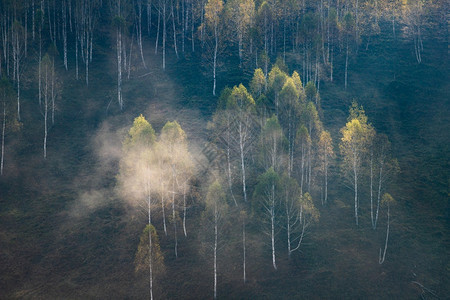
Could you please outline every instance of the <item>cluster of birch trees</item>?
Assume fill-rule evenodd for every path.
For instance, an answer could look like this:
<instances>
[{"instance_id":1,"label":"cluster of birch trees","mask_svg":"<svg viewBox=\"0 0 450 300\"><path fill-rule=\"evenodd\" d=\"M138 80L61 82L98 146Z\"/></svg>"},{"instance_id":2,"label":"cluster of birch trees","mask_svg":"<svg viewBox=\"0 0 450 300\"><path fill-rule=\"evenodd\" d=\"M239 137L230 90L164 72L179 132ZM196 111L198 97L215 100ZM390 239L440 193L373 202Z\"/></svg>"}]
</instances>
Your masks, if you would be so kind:
<instances>
[{"instance_id":1,"label":"cluster of birch trees","mask_svg":"<svg viewBox=\"0 0 450 300\"><path fill-rule=\"evenodd\" d=\"M164 257L159 247L158 235L151 217L156 213L162 221L162 229L164 236L173 235L175 257L178 257L178 240L180 233L187 237L186 220L187 204L194 167L187 145L186 134L176 121L166 123L158 138L149 122L141 115L135 119L123 144L123 155L120 161L120 171L118 177L118 190L121 196L126 199L147 216L147 225L143 232L136 256L136 271L149 270L149 290L151 298L153 298L153 283L154 277L162 276L164 272Z\"/></svg>"},{"instance_id":2,"label":"cluster of birch trees","mask_svg":"<svg viewBox=\"0 0 450 300\"><path fill-rule=\"evenodd\" d=\"M304 88L298 72L287 75L285 66L280 60L265 76L263 69L256 69L248 90L243 84L223 90L219 98L216 111L210 124L211 140L217 155L213 157L212 171L216 180L211 184L206 198L209 220L214 228L214 248L214 283L216 292L217 260L218 243L222 237L221 224L227 219L240 226L239 232L232 233L242 237L242 279L246 282L246 245L249 238L263 239L272 267L277 270L277 254L283 248L288 257L300 248L309 228L319 220L319 211L316 207L317 203L327 204L328 171L334 155L330 134L324 129L320 117L320 96L313 82L309 82ZM247 233L246 224L251 224L251 234Z\"/></svg>"},{"instance_id":3,"label":"cluster of birch trees","mask_svg":"<svg viewBox=\"0 0 450 300\"><path fill-rule=\"evenodd\" d=\"M334 71L337 64L344 69L342 80L346 89L348 84L348 71L352 56L362 47L368 48L382 33L382 28L391 27L394 38L400 35L413 44L415 57L419 64L423 56L423 35L433 24L428 19L445 11L437 2L418 0L403 1L397 0L304 0L298 1L276 0L259 1L249 0L85 0L1 0L0 5L0 77L7 77L15 91L15 105L7 104L3 119L21 121L21 99L23 83L30 80L30 70L37 68L39 101L28 101L36 106L30 109L41 113L43 124L43 156L47 155L46 147L49 129L53 126L56 102L60 90L58 86L58 73L64 70L55 70L55 64L63 63L65 71L73 71L77 80L83 79L88 86L91 65L95 55L95 47L99 32L110 32L115 45L117 78L117 103L121 110L124 106L122 88L124 80L130 80L132 70L147 70L145 41L151 40L154 53L162 57L162 68L166 68L166 58L168 50L178 58L189 53L200 53L201 60L212 80L212 93L216 95L217 79L226 70L222 68L226 55L232 54L239 58L239 65L246 70L263 69L266 77L270 60L279 57L285 61L287 55L293 53L302 64L302 80L313 82L319 90L321 81L326 80L334 81ZM43 61L47 54L50 59L50 70L48 61ZM10 96L8 102L14 102Z\"/></svg>"},{"instance_id":4,"label":"cluster of birch trees","mask_svg":"<svg viewBox=\"0 0 450 300\"><path fill-rule=\"evenodd\" d=\"M336 162L330 133L324 129L321 120L320 95L312 81L304 85L296 70L289 76L284 65L280 59L265 76L263 69L256 69L248 90L243 84L223 90L218 100L217 108L209 125L210 137L204 152L208 163L201 178L189 152L185 133L177 122L166 122L158 138L152 127L142 115L136 118L123 144L123 152L118 179L118 188L122 197L129 200L149 217L136 254L136 271L148 270L150 291L152 296L154 278L164 274L164 256L159 247L157 230L152 217L156 211L159 231L165 236L171 235L174 248L174 257L178 257L178 233L187 236L186 216L193 178L199 178L204 189L203 201L197 201L195 205L205 208L201 216L200 243L210 250L213 258L214 296L217 297L218 274L221 268L219 257L230 235L242 237L241 271L243 282L247 282L247 245L250 239L255 239L265 245L263 251L270 259L272 267L276 270L279 253L283 247L287 258L300 249L309 229L319 221L320 214L317 205L328 206L328 182L330 166ZM390 223L390 207L395 201L386 191L398 171L398 164L391 154L389 141L385 135L377 134L373 126L369 123L362 106L352 103L347 124L341 129L340 150L341 158L340 175L343 180L354 192L354 212L356 225L359 225L360 198L369 199L363 205L370 205L371 227L376 230L382 205L387 206L387 229L384 250L380 249L379 263L384 263L388 243Z\"/></svg>"},{"instance_id":5,"label":"cluster of birch trees","mask_svg":"<svg viewBox=\"0 0 450 300\"><path fill-rule=\"evenodd\" d=\"M372 230L376 230L381 206L387 207L387 230L384 251L380 250L379 261L380 265L384 262L388 244L390 225L390 208L395 202L391 195L386 192L391 184L394 182L399 171L398 161L392 157L391 149L391 145L386 135L382 134L377 134L375 128L369 123L363 107L354 102L350 106L348 121L345 126L341 129L342 138L339 146L342 158L341 173L345 184L354 192L354 213L356 226L359 226L359 220L360 198L369 198L370 208L370 218Z\"/></svg>"}]
</instances>

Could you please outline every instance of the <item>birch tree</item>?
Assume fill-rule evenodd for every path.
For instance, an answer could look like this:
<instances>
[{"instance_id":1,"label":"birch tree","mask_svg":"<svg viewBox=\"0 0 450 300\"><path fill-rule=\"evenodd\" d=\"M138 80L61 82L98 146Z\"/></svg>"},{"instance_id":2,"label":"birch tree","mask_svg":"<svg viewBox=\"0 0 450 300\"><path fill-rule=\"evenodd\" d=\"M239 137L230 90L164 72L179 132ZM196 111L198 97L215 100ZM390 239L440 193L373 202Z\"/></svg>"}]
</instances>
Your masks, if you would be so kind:
<instances>
[{"instance_id":1,"label":"birch tree","mask_svg":"<svg viewBox=\"0 0 450 300\"><path fill-rule=\"evenodd\" d=\"M216 73L218 57L220 39L222 38L221 33L222 20L223 2L222 0L208 0L205 6L204 10L204 14L205 24L202 26L206 26L206 30L211 36L213 40L209 47L212 55L213 83L213 95L216 96Z\"/></svg>"},{"instance_id":2,"label":"birch tree","mask_svg":"<svg viewBox=\"0 0 450 300\"><path fill-rule=\"evenodd\" d=\"M354 192L354 206L355 222L357 226L359 225L358 220L359 200L358 195L359 182L361 175L361 171L363 159L367 152L369 143L374 133L374 131L371 125L367 123L367 118L362 107L359 107L355 101L350 108L350 115L347 124L341 129L342 139L341 137L340 150L343 158L342 171L345 180L350 183L350 187Z\"/></svg>"},{"instance_id":3,"label":"birch tree","mask_svg":"<svg viewBox=\"0 0 450 300\"><path fill-rule=\"evenodd\" d=\"M219 245L219 240L222 222L223 218L227 211L227 207L225 194L220 184L217 180L209 186L208 191L206 198L206 206L203 218L213 225L212 226L214 229L213 257L214 281L213 285L214 287L214 299L218 298L217 297L217 275L218 271L217 264L217 260Z\"/></svg>"},{"instance_id":4,"label":"birch tree","mask_svg":"<svg viewBox=\"0 0 450 300\"><path fill-rule=\"evenodd\" d=\"M263 165L265 170L271 168L280 173L284 164L284 153L283 148L285 144L285 138L283 134L282 130L277 118L274 114L271 118L267 119L266 123L261 132L261 145L260 145L262 160Z\"/></svg>"},{"instance_id":5,"label":"birch tree","mask_svg":"<svg viewBox=\"0 0 450 300\"><path fill-rule=\"evenodd\" d=\"M300 194L303 194L303 188L305 180L307 176L306 171L307 163L307 159L308 149L310 148L311 142L311 138L306 127L302 124L297 131L296 134L296 144L299 148L300 152L300 167L298 176L300 177Z\"/></svg>"},{"instance_id":6,"label":"birch tree","mask_svg":"<svg viewBox=\"0 0 450 300\"><path fill-rule=\"evenodd\" d=\"M227 2L227 9L230 11L231 31L235 36L235 40L237 40L238 48L238 54L240 62L240 66L242 66L243 53L244 37L249 33L250 25L255 21L253 21L255 13L255 4L253 0L246 0L242 1L238 0L235 0Z\"/></svg>"},{"instance_id":7,"label":"birch tree","mask_svg":"<svg viewBox=\"0 0 450 300\"><path fill-rule=\"evenodd\" d=\"M265 76L261 68L256 68L258 69L255 69L253 77L250 83L250 90L254 99L258 98L262 95L266 88L267 83L266 80Z\"/></svg>"},{"instance_id":8,"label":"birch tree","mask_svg":"<svg viewBox=\"0 0 450 300\"><path fill-rule=\"evenodd\" d=\"M163 167L167 168L169 175L166 186L168 191L171 196L170 202L172 210L172 220L175 244L174 247L175 256L178 257L178 229L177 225L179 218L177 199L179 195L183 195L183 200L186 201L187 185L189 175L192 170L192 163L187 145L186 134L176 120L165 124L161 132L160 141L161 150L165 152L167 164ZM185 227L185 218L183 223Z\"/></svg>"},{"instance_id":9,"label":"birch tree","mask_svg":"<svg viewBox=\"0 0 450 300\"><path fill-rule=\"evenodd\" d=\"M42 60L41 65L41 72L40 76L42 76L41 81L43 85L42 90L43 101L41 103L40 108L44 121L44 129L43 150L43 155L45 160L47 157L47 143L49 127L48 116L54 94L54 86L55 82L54 73L54 65L53 61L47 53Z\"/></svg>"},{"instance_id":10,"label":"birch tree","mask_svg":"<svg viewBox=\"0 0 450 300\"><path fill-rule=\"evenodd\" d=\"M154 266L161 268L163 258L161 257L158 245L157 236L152 223L152 212L154 204L154 192L157 187L154 183L158 172L157 167L157 157L155 154L154 147L156 139L155 133L149 122L141 115L134 119L133 125L130 129L123 143L123 156L119 162L120 172L118 176L118 186L121 196L129 201L136 207L147 214L147 218L148 222L144 232L145 237L141 237L141 241L136 256L136 272L144 268L143 264L148 262L149 278L149 288L150 298L153 299L153 286ZM148 247L143 246L143 241L148 243Z\"/></svg>"},{"instance_id":11,"label":"birch tree","mask_svg":"<svg viewBox=\"0 0 450 300\"><path fill-rule=\"evenodd\" d=\"M294 167L295 145L295 134L298 126L298 122L300 113L300 101L299 103L300 92L298 87L298 83L301 87L301 81L296 83L293 78L288 78L285 82L282 89L280 93L280 106L281 106L279 118L280 118L280 122L283 127L285 134L287 138L288 146L288 150L287 173L290 177ZM294 73L294 77L297 74L297 78L295 78L298 82L300 79L297 73Z\"/></svg>"},{"instance_id":12,"label":"birch tree","mask_svg":"<svg viewBox=\"0 0 450 300\"><path fill-rule=\"evenodd\" d=\"M247 154L250 150L251 145L256 136L255 131L255 123L253 120L253 116L255 108L255 103L252 97L241 83L239 86L235 86L227 102L227 108L235 113L235 120L233 123L233 132L232 136L235 140L235 144L238 145L238 151L240 159L240 163L242 178L243 197L245 202L247 202L246 165L246 160Z\"/></svg>"},{"instance_id":13,"label":"birch tree","mask_svg":"<svg viewBox=\"0 0 450 300\"><path fill-rule=\"evenodd\" d=\"M399 171L398 161L392 157L391 149L391 145L386 135L382 134L378 134L373 140L374 140L370 154L370 176L371 208L372 229L376 229L379 215L379 212L382 195L386 189L394 180ZM376 188L376 204L375 217L373 210L373 200L374 188Z\"/></svg>"},{"instance_id":14,"label":"birch tree","mask_svg":"<svg viewBox=\"0 0 450 300\"><path fill-rule=\"evenodd\" d=\"M308 192L303 195L298 194L298 185L296 185L295 179L287 178L284 185L286 216L285 214L286 222L287 244L288 254L291 258L291 254L299 249L303 241L308 228L319 221L320 214L316 207L315 207L311 196Z\"/></svg>"},{"instance_id":15,"label":"birch tree","mask_svg":"<svg viewBox=\"0 0 450 300\"><path fill-rule=\"evenodd\" d=\"M2 119L1 126L1 147L0 170L0 176L3 176L4 170L5 145L5 138L7 127L13 127L10 125L14 124L13 118L8 118L12 109L14 98L14 91L12 85L4 74L0 82L0 88L1 110Z\"/></svg>"},{"instance_id":16,"label":"birch tree","mask_svg":"<svg viewBox=\"0 0 450 300\"><path fill-rule=\"evenodd\" d=\"M379 264L385 263L384 262L386 257L386 253L388 245L389 236L390 228L390 206L395 204L395 201L390 194L386 193L383 196L382 200L382 204L387 206L387 223L386 236L384 248L383 252L381 248L380 247L379 256Z\"/></svg>"},{"instance_id":17,"label":"birch tree","mask_svg":"<svg viewBox=\"0 0 450 300\"><path fill-rule=\"evenodd\" d=\"M334 156L332 141L330 133L327 131L322 131L319 139L318 146L319 168L321 173L323 177L323 196L321 199L322 205L326 205L328 201L328 175L330 163Z\"/></svg>"},{"instance_id":18,"label":"birch tree","mask_svg":"<svg viewBox=\"0 0 450 300\"><path fill-rule=\"evenodd\" d=\"M20 102L21 80L20 82L22 71L22 66L21 64L24 57L25 42L24 41L24 29L22 25L16 20L12 26L12 34L11 32L12 42L13 59L14 69L13 76L16 83L17 91L17 118L19 122L21 119L21 109L20 111L21 106Z\"/></svg>"},{"instance_id":19,"label":"birch tree","mask_svg":"<svg viewBox=\"0 0 450 300\"><path fill-rule=\"evenodd\" d=\"M278 219L280 215L279 208L279 199L280 179L277 173L271 168L265 172L265 173L258 177L257 184L253 196L253 208L254 210L262 221L262 232L270 238L272 265L275 270L277 269L276 258L276 247L275 249L276 236L278 232Z\"/></svg>"},{"instance_id":20,"label":"birch tree","mask_svg":"<svg viewBox=\"0 0 450 300\"><path fill-rule=\"evenodd\" d=\"M160 248L159 239L157 232L154 226L147 224L143 231L141 235L139 244L136 251L134 265L135 263L135 272L138 273L149 272L149 298L153 300L153 291L154 283L156 278L161 277L165 274L164 256Z\"/></svg>"}]
</instances>

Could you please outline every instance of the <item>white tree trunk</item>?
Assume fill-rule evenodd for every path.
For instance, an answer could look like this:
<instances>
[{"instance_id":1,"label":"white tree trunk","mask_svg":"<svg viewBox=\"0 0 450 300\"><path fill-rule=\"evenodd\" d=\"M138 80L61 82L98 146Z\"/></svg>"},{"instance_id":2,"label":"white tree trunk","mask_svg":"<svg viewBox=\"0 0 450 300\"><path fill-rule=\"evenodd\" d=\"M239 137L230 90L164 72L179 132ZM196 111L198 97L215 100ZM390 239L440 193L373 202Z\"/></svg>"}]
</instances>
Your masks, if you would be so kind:
<instances>
[{"instance_id":1,"label":"white tree trunk","mask_svg":"<svg viewBox=\"0 0 450 300\"><path fill-rule=\"evenodd\" d=\"M164 70L165 68L165 64L166 40L166 0L163 0L163 40L162 45L163 51L162 55L163 57L163 61L162 66Z\"/></svg>"},{"instance_id":2,"label":"white tree trunk","mask_svg":"<svg viewBox=\"0 0 450 300\"><path fill-rule=\"evenodd\" d=\"M0 171L0 175L3 175L4 163L5 142L5 137L6 119L6 105L4 101L3 108L3 116L2 131L2 135L1 154ZM5 99L4 100L5 102Z\"/></svg>"},{"instance_id":3,"label":"white tree trunk","mask_svg":"<svg viewBox=\"0 0 450 300\"><path fill-rule=\"evenodd\" d=\"M346 48L346 52L345 69L345 89L347 89L347 85L348 71L348 52L349 48L348 43L348 37L347 39Z\"/></svg>"},{"instance_id":4,"label":"white tree trunk","mask_svg":"<svg viewBox=\"0 0 450 300\"><path fill-rule=\"evenodd\" d=\"M387 249L388 245L389 234L390 224L390 208L388 203L387 221L387 230L385 244L384 250L382 255L381 253L382 251L380 247L379 256L379 264L380 264L384 263Z\"/></svg>"},{"instance_id":5,"label":"white tree trunk","mask_svg":"<svg viewBox=\"0 0 450 300\"><path fill-rule=\"evenodd\" d=\"M175 21L174 9L173 7L174 5L172 1L171 9L173 33L174 47L175 52L177 59L179 58L177 44L176 28Z\"/></svg>"},{"instance_id":6,"label":"white tree trunk","mask_svg":"<svg viewBox=\"0 0 450 300\"><path fill-rule=\"evenodd\" d=\"M237 202L233 193L232 186L232 182L231 163L230 153L231 149L230 148L231 138L230 133L231 135L230 128L230 115L231 114L227 113L227 134L226 132L227 140L227 174L230 192L230 193L235 204L235 206L237 206Z\"/></svg>"},{"instance_id":7,"label":"white tree trunk","mask_svg":"<svg viewBox=\"0 0 450 300\"><path fill-rule=\"evenodd\" d=\"M151 221L151 199L150 190L147 199L148 197L148 215L149 235L149 285L150 299L153 300L153 271L152 252L152 240Z\"/></svg>"},{"instance_id":8,"label":"white tree trunk","mask_svg":"<svg viewBox=\"0 0 450 300\"><path fill-rule=\"evenodd\" d=\"M218 217L217 206L217 202L215 202L214 211L214 230L215 234L214 249L214 299L218 298L217 297L217 255L218 235Z\"/></svg>"},{"instance_id":9,"label":"white tree trunk","mask_svg":"<svg viewBox=\"0 0 450 300\"><path fill-rule=\"evenodd\" d=\"M117 53L117 60L118 76L117 80L118 88L118 101L120 109L121 111L123 108L122 93L121 89L122 81L122 40L121 29L117 27L117 39L116 43Z\"/></svg>"},{"instance_id":10,"label":"white tree trunk","mask_svg":"<svg viewBox=\"0 0 450 300\"><path fill-rule=\"evenodd\" d=\"M275 187L276 186L272 185L272 189L271 210L271 237L272 257L272 263L275 270L277 270L276 260L275 243Z\"/></svg>"},{"instance_id":11,"label":"white tree trunk","mask_svg":"<svg viewBox=\"0 0 450 300\"><path fill-rule=\"evenodd\" d=\"M354 209L356 226L360 225L358 223L358 174L356 164L356 162L355 161L353 165L354 179Z\"/></svg>"},{"instance_id":12,"label":"white tree trunk","mask_svg":"<svg viewBox=\"0 0 450 300\"><path fill-rule=\"evenodd\" d=\"M246 183L245 163L244 156L244 135L242 127L242 121L240 121L239 124L239 133L240 155L241 161L242 179L243 189L244 201L247 202Z\"/></svg>"},{"instance_id":13,"label":"white tree trunk","mask_svg":"<svg viewBox=\"0 0 450 300\"><path fill-rule=\"evenodd\" d=\"M370 158L370 202L371 216L372 228L375 229L375 223L373 211L373 152L371 149Z\"/></svg>"},{"instance_id":14,"label":"white tree trunk","mask_svg":"<svg viewBox=\"0 0 450 300\"><path fill-rule=\"evenodd\" d=\"M174 231L174 236L175 244L174 249L176 259L178 256L178 245L177 232L176 219L175 200L175 175L173 175L172 190L172 212Z\"/></svg>"},{"instance_id":15,"label":"white tree trunk","mask_svg":"<svg viewBox=\"0 0 450 300\"><path fill-rule=\"evenodd\" d=\"M163 220L163 227L165 235L167 236L166 218L165 213L165 209L164 192L164 183L162 182L162 178L160 179L161 183L161 205Z\"/></svg>"},{"instance_id":16,"label":"white tree trunk","mask_svg":"<svg viewBox=\"0 0 450 300\"><path fill-rule=\"evenodd\" d=\"M216 72L217 60L218 44L218 40L217 25L215 25L214 29L215 35L214 33L215 39L215 44L213 60L213 94L215 97L216 93Z\"/></svg>"},{"instance_id":17,"label":"white tree trunk","mask_svg":"<svg viewBox=\"0 0 450 300\"><path fill-rule=\"evenodd\" d=\"M186 188L184 185L183 190L183 229L185 237L187 237L186 220L186 209L187 211L186 202Z\"/></svg>"},{"instance_id":18,"label":"white tree trunk","mask_svg":"<svg viewBox=\"0 0 450 300\"><path fill-rule=\"evenodd\" d=\"M375 219L374 224L374 229L376 229L379 213L380 204L381 198L382 182L383 170L383 162L380 167L379 178L378 188L377 199L377 206Z\"/></svg>"},{"instance_id":19,"label":"white tree trunk","mask_svg":"<svg viewBox=\"0 0 450 300\"><path fill-rule=\"evenodd\" d=\"M243 218L243 280L245 284L246 282L246 229L245 218Z\"/></svg>"}]
</instances>

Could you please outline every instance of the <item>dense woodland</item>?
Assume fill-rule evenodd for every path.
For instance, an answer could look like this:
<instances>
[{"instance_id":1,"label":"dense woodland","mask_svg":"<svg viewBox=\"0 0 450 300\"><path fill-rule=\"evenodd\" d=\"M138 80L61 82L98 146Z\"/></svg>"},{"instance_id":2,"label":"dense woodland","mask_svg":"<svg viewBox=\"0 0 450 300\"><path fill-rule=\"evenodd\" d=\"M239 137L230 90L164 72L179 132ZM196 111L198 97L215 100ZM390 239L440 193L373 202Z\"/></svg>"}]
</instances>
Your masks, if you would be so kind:
<instances>
[{"instance_id":1,"label":"dense woodland","mask_svg":"<svg viewBox=\"0 0 450 300\"><path fill-rule=\"evenodd\" d=\"M440 299L449 294L449 116L448 40L449 8L447 1L415 0L71 0L0 0L0 97L1 143L0 188L0 298L100 298L201 299L205 298L274 299L381 298Z\"/></svg>"}]
</instances>

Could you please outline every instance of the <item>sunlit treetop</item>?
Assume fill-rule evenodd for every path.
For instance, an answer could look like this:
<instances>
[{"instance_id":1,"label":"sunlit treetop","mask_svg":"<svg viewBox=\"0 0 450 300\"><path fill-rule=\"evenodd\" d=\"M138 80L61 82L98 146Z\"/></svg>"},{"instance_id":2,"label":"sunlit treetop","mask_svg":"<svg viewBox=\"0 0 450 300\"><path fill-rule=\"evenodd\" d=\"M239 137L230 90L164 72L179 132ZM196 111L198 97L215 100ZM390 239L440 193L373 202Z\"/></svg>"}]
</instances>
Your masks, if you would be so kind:
<instances>
[{"instance_id":1,"label":"sunlit treetop","mask_svg":"<svg viewBox=\"0 0 450 300\"><path fill-rule=\"evenodd\" d=\"M230 96L227 102L227 108L229 109L233 109L248 110L254 108L255 104L255 102L253 98L247 90L244 85L240 84L239 86L234 86L234 87Z\"/></svg>"},{"instance_id":2,"label":"sunlit treetop","mask_svg":"<svg viewBox=\"0 0 450 300\"><path fill-rule=\"evenodd\" d=\"M291 77L294 84L300 96L301 99L302 97L303 93L304 95L304 90L302 82L300 77L296 70L295 72L294 70Z\"/></svg>"},{"instance_id":3,"label":"sunlit treetop","mask_svg":"<svg viewBox=\"0 0 450 300\"><path fill-rule=\"evenodd\" d=\"M258 69L255 69L253 77L250 83L250 88L252 95L256 98L260 97L266 85L266 79L264 74L261 68L256 68Z\"/></svg>"},{"instance_id":4,"label":"sunlit treetop","mask_svg":"<svg viewBox=\"0 0 450 300\"><path fill-rule=\"evenodd\" d=\"M352 104L349 109L349 114L348 121L351 121L352 119L356 119L362 124L367 124L368 119L366 115L362 105L360 106L357 105L359 104L355 101L353 101Z\"/></svg>"},{"instance_id":5,"label":"sunlit treetop","mask_svg":"<svg viewBox=\"0 0 450 300\"><path fill-rule=\"evenodd\" d=\"M283 102L292 102L290 103L297 101L299 97L299 92L297 88L293 79L288 77L284 84L282 89L280 93L280 97Z\"/></svg>"},{"instance_id":6,"label":"sunlit treetop","mask_svg":"<svg viewBox=\"0 0 450 300\"><path fill-rule=\"evenodd\" d=\"M141 146L148 146L153 145L156 139L155 132L151 125L145 118L142 114L140 116L134 119L133 125L130 129L126 138L124 142L124 147Z\"/></svg>"},{"instance_id":7,"label":"sunlit treetop","mask_svg":"<svg viewBox=\"0 0 450 300\"><path fill-rule=\"evenodd\" d=\"M168 121L164 126L162 129L161 134L161 140L165 140L165 141L174 143L177 142L184 142L186 139L186 134L177 121L173 121L173 122Z\"/></svg>"},{"instance_id":8,"label":"sunlit treetop","mask_svg":"<svg viewBox=\"0 0 450 300\"><path fill-rule=\"evenodd\" d=\"M287 78L288 77L286 73L281 70L278 66L279 65L274 65L274 66L270 72L269 71L268 80L269 88L276 91L280 91L282 88Z\"/></svg>"}]
</instances>

